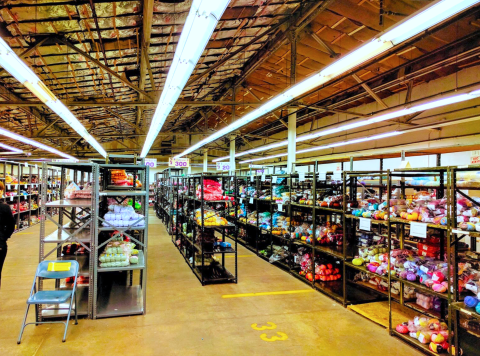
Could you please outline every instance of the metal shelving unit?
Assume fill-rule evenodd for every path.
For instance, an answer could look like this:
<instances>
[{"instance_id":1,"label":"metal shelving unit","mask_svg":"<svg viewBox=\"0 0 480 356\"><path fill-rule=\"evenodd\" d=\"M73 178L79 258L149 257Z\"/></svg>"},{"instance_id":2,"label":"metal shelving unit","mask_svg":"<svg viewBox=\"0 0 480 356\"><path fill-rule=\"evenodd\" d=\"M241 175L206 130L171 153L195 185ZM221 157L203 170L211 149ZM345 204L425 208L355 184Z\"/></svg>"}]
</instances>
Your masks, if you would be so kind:
<instances>
[{"instance_id":1,"label":"metal shelving unit","mask_svg":"<svg viewBox=\"0 0 480 356\"><path fill-rule=\"evenodd\" d=\"M148 237L149 189L149 167L142 164L125 163L95 164L96 173L94 177L94 191L95 199L98 203L98 212L95 217L94 228L93 277L94 281L93 294L93 319L99 318L136 315L146 313L146 285ZM100 267L99 255L106 247L108 243L116 240L118 237L137 244L134 248L138 249L138 262L124 266ZM131 220L128 226L117 227L103 219L108 211L108 205L113 202L117 205L121 205L130 200L133 209L142 214L143 218ZM133 174L133 186L116 187L111 181L111 170L121 170ZM141 182L141 187L137 187L136 178ZM134 226L142 220L142 226ZM115 157L109 156L110 161L114 161ZM135 209L137 203L141 204L139 208ZM127 160L127 157L121 156L122 160Z\"/></svg>"},{"instance_id":2,"label":"metal shelving unit","mask_svg":"<svg viewBox=\"0 0 480 356\"><path fill-rule=\"evenodd\" d=\"M228 200L204 200L204 179L217 180L223 188L233 177L225 175L202 174L194 175L187 178L177 177L177 186L181 183L189 187L186 193L179 196L177 191L178 206L176 218L176 231L171 240L183 255L187 263L202 285L224 283L238 283L237 251L237 228L235 224L229 223L225 225L206 225L204 219L205 207L214 204L223 205L219 212L221 217L227 218L228 210ZM221 245L227 243L227 237L232 238L234 247L227 248ZM201 223L197 222L194 217L195 209L200 209ZM231 256L227 263L234 265L231 273L226 267L227 255ZM200 187L201 195L197 198L194 191L196 186ZM226 230L230 228L234 232L229 234Z\"/></svg>"},{"instance_id":3,"label":"metal shelving unit","mask_svg":"<svg viewBox=\"0 0 480 356\"><path fill-rule=\"evenodd\" d=\"M93 235L94 231L93 226L97 203L94 196L90 199L64 199L64 191L68 183L66 175L68 170L72 171L75 177L79 175L83 176L96 173L96 166L91 164L55 163L55 169L50 167L45 161L42 166L41 189L41 204L40 208L41 214L39 260L77 260L80 265L80 276L88 278L88 282L79 286L79 291L76 302L78 306L78 315L92 317L93 277L93 260L92 256L94 239ZM37 310L36 316L38 321L50 317L56 318L66 316L66 310L54 311L47 306L42 305ZM52 200L50 189L57 189L56 177L49 178L48 173L57 169L60 170L59 196L59 200ZM84 254L78 255L74 253L64 253L65 244L75 244L86 250ZM46 225L47 219L59 228L46 236ZM59 289L70 288L64 283L57 282L55 287ZM39 290L43 289L43 281L39 281ZM52 214L58 210L58 220Z\"/></svg>"}]
</instances>

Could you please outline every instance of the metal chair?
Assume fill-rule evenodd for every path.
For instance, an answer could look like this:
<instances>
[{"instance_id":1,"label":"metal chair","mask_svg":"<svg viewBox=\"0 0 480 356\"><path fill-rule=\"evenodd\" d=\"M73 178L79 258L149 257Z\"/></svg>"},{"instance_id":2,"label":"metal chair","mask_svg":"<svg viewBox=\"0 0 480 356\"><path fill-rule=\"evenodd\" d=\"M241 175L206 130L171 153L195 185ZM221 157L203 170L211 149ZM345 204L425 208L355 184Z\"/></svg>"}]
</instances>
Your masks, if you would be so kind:
<instances>
[{"instance_id":1,"label":"metal chair","mask_svg":"<svg viewBox=\"0 0 480 356\"><path fill-rule=\"evenodd\" d=\"M44 261L40 262L37 268L30 295L27 301L27 307L17 344L20 344L24 329L27 325L34 324L34 325L52 323L61 323L65 325L65 329L63 339L65 343L73 302L76 298L76 290L79 265L77 261L73 260L67 261ZM67 318L66 322L60 321L40 322L26 323L28 313L30 305L51 304L58 305L66 302L70 299ZM64 279L69 277L74 277L73 288L70 290L55 290L37 291L37 279ZM48 271L48 265L53 262L54 263L71 263L70 270L68 271ZM75 303L75 325L78 325L77 312L78 303ZM57 308L54 310L66 310L66 308Z\"/></svg>"}]
</instances>

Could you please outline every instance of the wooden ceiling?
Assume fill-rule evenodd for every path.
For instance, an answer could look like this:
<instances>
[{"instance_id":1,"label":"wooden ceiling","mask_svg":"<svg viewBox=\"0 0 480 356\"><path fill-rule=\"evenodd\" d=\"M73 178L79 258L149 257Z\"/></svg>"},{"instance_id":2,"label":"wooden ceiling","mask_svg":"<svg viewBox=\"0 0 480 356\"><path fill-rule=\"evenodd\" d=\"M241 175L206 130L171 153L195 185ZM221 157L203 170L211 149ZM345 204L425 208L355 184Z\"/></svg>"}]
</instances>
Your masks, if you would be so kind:
<instances>
[{"instance_id":1,"label":"wooden ceiling","mask_svg":"<svg viewBox=\"0 0 480 356\"><path fill-rule=\"evenodd\" d=\"M178 1L8 0L0 6L0 35L35 71L52 91L67 104L87 129L110 152L139 152L169 69L182 28L191 5L191 0ZM378 0L337 0L315 1L285 0L231 0L178 103L174 108L151 152L153 156L167 156L185 149L176 137L207 135L231 123L234 106L236 119L289 87L293 81L299 82L413 13L428 5L430 1L412 0L384 0L382 9ZM461 49L472 50L480 46L478 8L474 8L448 24L409 43L337 80L301 99L300 104L346 110L374 100L351 74L355 74L382 98L423 82L445 76L465 67L478 63L478 55L465 55ZM45 107L24 87L5 71L0 71L0 126L56 147L79 157L94 157L98 155L70 127ZM236 141L240 148L261 137L267 137L284 129L281 109L241 129L242 136ZM299 114L298 125L327 114L315 109L305 109ZM0 136L0 141L28 150L32 150L15 141ZM296 43L296 64L292 73L292 40ZM219 139L211 148L226 148L226 143ZM233 101L238 105L221 105ZM431 70L421 70L427 66L432 66Z\"/></svg>"}]
</instances>

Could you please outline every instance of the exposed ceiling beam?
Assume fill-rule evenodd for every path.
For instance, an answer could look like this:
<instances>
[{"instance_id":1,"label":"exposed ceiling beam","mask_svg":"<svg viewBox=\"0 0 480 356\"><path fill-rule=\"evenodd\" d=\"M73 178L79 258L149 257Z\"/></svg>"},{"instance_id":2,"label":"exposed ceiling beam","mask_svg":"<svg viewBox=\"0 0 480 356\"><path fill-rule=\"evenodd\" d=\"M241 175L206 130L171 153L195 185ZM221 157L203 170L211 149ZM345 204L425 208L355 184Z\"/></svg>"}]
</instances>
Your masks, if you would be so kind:
<instances>
[{"instance_id":1,"label":"exposed ceiling beam","mask_svg":"<svg viewBox=\"0 0 480 356\"><path fill-rule=\"evenodd\" d=\"M107 72L108 74L113 76L119 80L123 83L139 93L145 95L148 99L153 100L145 91L139 88L132 83L124 77L121 76L107 66L102 64L102 63L91 56L76 46L66 39L62 37L57 37L57 39L71 49L80 54Z\"/></svg>"},{"instance_id":2,"label":"exposed ceiling beam","mask_svg":"<svg viewBox=\"0 0 480 356\"><path fill-rule=\"evenodd\" d=\"M369 95L373 97L377 103L385 109L388 109L388 107L382 99L365 83L363 82L361 78L359 78L356 74L352 74L352 76L369 94Z\"/></svg>"},{"instance_id":3,"label":"exposed ceiling beam","mask_svg":"<svg viewBox=\"0 0 480 356\"><path fill-rule=\"evenodd\" d=\"M156 103L141 101L121 101L117 102L113 101L63 101L65 105L69 106L88 107L113 107L117 106L124 107L134 107L141 106L150 107L154 108L158 105ZM264 104L260 102L234 102L225 100L215 101L200 101L178 100L175 105L182 106L200 107L207 106L230 106L234 105L239 106L258 106ZM45 106L44 103L37 101L25 101L18 98L18 100L12 101L0 101L0 107L5 106L28 107Z\"/></svg>"}]
</instances>

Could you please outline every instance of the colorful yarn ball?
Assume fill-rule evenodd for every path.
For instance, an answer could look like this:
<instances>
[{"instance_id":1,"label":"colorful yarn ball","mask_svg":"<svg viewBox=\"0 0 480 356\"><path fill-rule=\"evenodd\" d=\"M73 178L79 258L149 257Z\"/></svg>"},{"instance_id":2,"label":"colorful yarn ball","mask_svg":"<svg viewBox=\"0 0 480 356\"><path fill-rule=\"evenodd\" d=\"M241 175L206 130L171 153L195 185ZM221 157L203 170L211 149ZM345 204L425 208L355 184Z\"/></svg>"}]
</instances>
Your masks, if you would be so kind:
<instances>
[{"instance_id":1,"label":"colorful yarn ball","mask_svg":"<svg viewBox=\"0 0 480 356\"><path fill-rule=\"evenodd\" d=\"M465 306L472 308L474 308L478 305L479 301L476 297L471 296L467 296L466 298L465 296L464 302Z\"/></svg>"}]
</instances>

